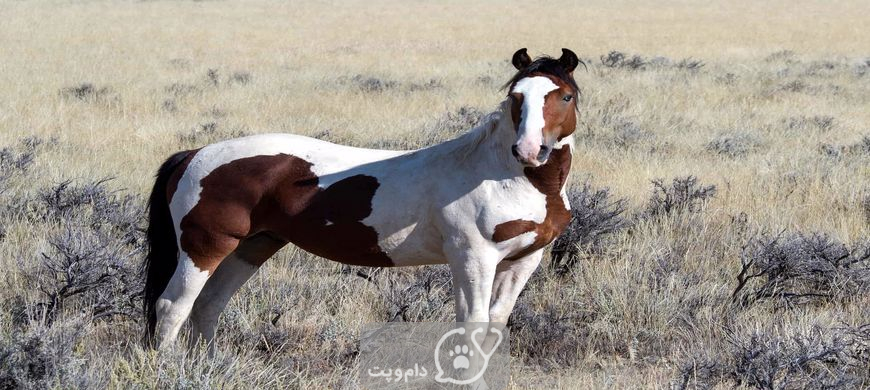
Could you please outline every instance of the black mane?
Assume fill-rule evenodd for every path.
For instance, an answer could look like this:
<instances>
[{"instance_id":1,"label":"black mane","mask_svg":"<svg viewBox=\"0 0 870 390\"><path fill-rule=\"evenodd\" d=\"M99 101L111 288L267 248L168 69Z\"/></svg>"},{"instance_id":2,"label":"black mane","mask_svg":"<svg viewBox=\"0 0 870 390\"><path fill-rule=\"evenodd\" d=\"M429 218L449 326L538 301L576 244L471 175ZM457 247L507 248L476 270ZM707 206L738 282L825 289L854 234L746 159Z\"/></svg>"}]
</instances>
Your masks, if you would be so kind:
<instances>
[{"instance_id":1,"label":"black mane","mask_svg":"<svg viewBox=\"0 0 870 390\"><path fill-rule=\"evenodd\" d=\"M569 85L573 89L575 107L577 104L577 99L580 93L579 87L571 74L567 72L564 65L557 59L547 56L542 56L537 58L529 65L515 74L501 89L507 89L509 93L517 82L522 79L537 74L545 74L553 76ZM580 62L585 68L585 63Z\"/></svg>"}]
</instances>

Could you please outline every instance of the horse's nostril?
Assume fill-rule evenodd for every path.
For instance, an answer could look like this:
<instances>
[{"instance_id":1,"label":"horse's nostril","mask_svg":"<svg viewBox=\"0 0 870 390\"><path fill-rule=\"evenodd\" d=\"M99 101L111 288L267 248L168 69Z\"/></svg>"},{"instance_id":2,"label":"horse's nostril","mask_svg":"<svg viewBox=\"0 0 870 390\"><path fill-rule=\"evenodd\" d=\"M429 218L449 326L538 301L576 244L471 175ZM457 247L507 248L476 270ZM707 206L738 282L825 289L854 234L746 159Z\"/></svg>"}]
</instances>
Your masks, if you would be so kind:
<instances>
[{"instance_id":1,"label":"horse's nostril","mask_svg":"<svg viewBox=\"0 0 870 390\"><path fill-rule=\"evenodd\" d=\"M514 157L518 157L519 156L518 149L517 145L513 145L511 149L512 154Z\"/></svg>"}]
</instances>

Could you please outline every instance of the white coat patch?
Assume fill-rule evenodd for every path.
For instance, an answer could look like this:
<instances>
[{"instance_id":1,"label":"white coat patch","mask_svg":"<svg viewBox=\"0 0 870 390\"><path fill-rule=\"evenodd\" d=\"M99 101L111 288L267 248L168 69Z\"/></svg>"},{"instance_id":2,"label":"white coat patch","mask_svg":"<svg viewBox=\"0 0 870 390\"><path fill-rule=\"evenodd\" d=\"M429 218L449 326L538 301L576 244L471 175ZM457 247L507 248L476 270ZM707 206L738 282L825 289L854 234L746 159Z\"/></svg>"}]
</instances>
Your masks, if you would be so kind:
<instances>
[{"instance_id":1,"label":"white coat patch","mask_svg":"<svg viewBox=\"0 0 870 390\"><path fill-rule=\"evenodd\" d=\"M573 152L574 146L574 142L573 135L568 135L570 136L565 137L554 145L554 149L558 150L564 147L568 147L570 149L568 153ZM560 196L562 197L565 208L569 211L571 210L571 205L566 191L567 183L567 179L560 191Z\"/></svg>"}]
</instances>

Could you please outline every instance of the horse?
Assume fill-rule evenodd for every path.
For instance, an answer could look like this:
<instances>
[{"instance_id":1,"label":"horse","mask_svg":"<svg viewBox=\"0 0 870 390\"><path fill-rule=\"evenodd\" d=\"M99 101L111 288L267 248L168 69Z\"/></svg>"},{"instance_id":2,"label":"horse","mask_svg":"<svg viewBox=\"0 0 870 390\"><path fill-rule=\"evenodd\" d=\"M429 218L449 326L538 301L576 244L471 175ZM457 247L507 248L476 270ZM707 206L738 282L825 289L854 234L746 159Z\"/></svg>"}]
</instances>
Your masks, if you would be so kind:
<instances>
[{"instance_id":1,"label":"horse","mask_svg":"<svg viewBox=\"0 0 870 390\"><path fill-rule=\"evenodd\" d=\"M222 141L197 149L178 152L161 164L149 199L148 254L143 265L146 277L144 294L145 338L158 347L174 344L183 323L190 317L192 339L212 343L218 318L232 296L277 251L289 243L326 259L357 266L386 267L448 264L453 279L456 322L506 323L520 292L542 259L544 247L553 241L570 222L570 207L565 192L570 170L579 90L572 73L580 61L573 51L563 48L560 58L541 56L532 61L525 48L516 51L510 61L518 71L505 85L508 97L473 129L451 140L419 150L398 151L355 148L293 134L262 134Z\"/></svg>"}]
</instances>

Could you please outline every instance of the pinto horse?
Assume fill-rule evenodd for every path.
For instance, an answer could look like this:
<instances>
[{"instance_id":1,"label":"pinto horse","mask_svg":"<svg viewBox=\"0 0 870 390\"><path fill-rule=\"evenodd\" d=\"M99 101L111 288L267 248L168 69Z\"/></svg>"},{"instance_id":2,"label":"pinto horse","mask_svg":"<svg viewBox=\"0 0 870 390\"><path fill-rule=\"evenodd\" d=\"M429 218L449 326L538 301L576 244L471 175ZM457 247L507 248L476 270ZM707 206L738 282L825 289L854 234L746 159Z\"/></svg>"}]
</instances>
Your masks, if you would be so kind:
<instances>
[{"instance_id":1,"label":"pinto horse","mask_svg":"<svg viewBox=\"0 0 870 390\"><path fill-rule=\"evenodd\" d=\"M150 198L145 298L146 338L161 346L174 343L183 322L190 316L194 340L212 341L219 316L233 294L279 249L290 243L316 255L346 264L377 267L449 264L453 279L457 322L506 322L524 285L541 261L544 247L561 233L571 219L565 189L570 169L579 90L572 73L580 61L572 51L563 48L561 58L540 57L533 61L523 48L514 53L512 62L518 71L507 84L508 98L475 128L453 140L414 151L371 150L344 146L292 134L264 134L223 141L198 149L176 153L161 165Z\"/></svg>"}]
</instances>

